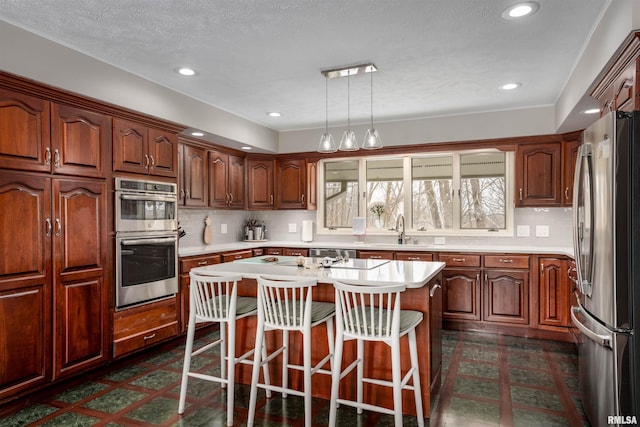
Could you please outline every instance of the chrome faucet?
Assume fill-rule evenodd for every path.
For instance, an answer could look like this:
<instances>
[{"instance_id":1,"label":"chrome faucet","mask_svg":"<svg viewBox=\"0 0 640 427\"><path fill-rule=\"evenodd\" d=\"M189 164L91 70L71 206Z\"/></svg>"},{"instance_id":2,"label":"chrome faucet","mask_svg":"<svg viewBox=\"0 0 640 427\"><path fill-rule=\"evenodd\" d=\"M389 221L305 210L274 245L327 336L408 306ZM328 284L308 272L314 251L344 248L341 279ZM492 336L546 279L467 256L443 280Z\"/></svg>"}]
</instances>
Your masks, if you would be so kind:
<instances>
[{"instance_id":1,"label":"chrome faucet","mask_svg":"<svg viewBox=\"0 0 640 427\"><path fill-rule=\"evenodd\" d=\"M406 235L405 234L405 221L404 217L401 213L397 218L396 221L396 225L395 229L398 233L399 231L398 242L400 244L404 244ZM402 222L402 227L400 230L400 222Z\"/></svg>"}]
</instances>

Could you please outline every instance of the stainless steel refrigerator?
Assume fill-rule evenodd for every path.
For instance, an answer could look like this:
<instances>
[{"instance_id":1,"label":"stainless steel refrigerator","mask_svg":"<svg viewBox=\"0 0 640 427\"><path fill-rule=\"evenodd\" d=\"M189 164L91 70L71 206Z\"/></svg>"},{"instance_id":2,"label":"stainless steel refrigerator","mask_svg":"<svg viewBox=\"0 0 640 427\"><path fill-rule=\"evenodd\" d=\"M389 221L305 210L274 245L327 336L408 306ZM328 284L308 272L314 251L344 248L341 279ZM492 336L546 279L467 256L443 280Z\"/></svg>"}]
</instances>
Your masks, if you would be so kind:
<instances>
[{"instance_id":1,"label":"stainless steel refrigerator","mask_svg":"<svg viewBox=\"0 0 640 427\"><path fill-rule=\"evenodd\" d=\"M640 324L640 113L611 112L585 130L579 151L575 175L573 208L574 222L574 245L578 285L576 295L577 304L570 309L573 323L579 330L578 348L581 396L586 415L593 426L624 425L640 421L640 341L637 336Z\"/></svg>"}]
</instances>

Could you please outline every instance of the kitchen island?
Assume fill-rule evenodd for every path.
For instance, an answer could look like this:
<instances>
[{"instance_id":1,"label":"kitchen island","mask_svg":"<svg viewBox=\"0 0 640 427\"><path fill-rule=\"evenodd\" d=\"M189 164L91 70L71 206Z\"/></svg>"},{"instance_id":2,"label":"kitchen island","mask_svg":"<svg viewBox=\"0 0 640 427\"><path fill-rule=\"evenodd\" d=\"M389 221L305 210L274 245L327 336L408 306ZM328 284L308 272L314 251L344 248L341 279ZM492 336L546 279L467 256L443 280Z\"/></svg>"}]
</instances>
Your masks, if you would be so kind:
<instances>
[{"instance_id":1,"label":"kitchen island","mask_svg":"<svg viewBox=\"0 0 640 427\"><path fill-rule=\"evenodd\" d=\"M400 261L383 261L352 259L347 262L335 262L330 268L317 267L322 260L315 258L304 258L305 265L318 268L298 267L294 257L274 257L262 256L196 268L191 271L202 273L239 274L244 278L238 288L238 296L256 296L256 278L261 275L287 279L316 278L319 284L314 290L313 297L315 301L334 302L333 282L337 280L348 280L370 285L407 284L407 290L401 295L401 308L423 312L424 319L416 329L424 412L423 416L429 419L431 396L438 391L441 379L441 349L442 297L440 272L446 265L441 262ZM370 376L391 379L390 350L386 344L377 342L366 342L365 347L365 376ZM240 319L237 325L236 354L242 354L254 346L256 317ZM364 384L364 400L370 403L392 407L392 393L390 388ZM328 352L325 328L321 326L313 329L312 365ZM312 395L329 400L330 395L331 377L319 374L313 377ZM290 341L292 363L302 364L302 341L299 334L292 334ZM403 413L416 415L413 393L403 390ZM355 341L345 343L342 363L344 367L354 360L356 355ZM241 365L236 373L236 382L251 384L251 366ZM341 397L355 399L355 370L346 377L345 383L351 379L352 387L341 387ZM404 338L401 343L402 365L403 373L410 367L408 343ZM280 358L269 364L272 383L278 383L281 373ZM269 332L265 341L270 350L281 344L280 333ZM290 384L301 389L302 374L294 371L289 376Z\"/></svg>"}]
</instances>

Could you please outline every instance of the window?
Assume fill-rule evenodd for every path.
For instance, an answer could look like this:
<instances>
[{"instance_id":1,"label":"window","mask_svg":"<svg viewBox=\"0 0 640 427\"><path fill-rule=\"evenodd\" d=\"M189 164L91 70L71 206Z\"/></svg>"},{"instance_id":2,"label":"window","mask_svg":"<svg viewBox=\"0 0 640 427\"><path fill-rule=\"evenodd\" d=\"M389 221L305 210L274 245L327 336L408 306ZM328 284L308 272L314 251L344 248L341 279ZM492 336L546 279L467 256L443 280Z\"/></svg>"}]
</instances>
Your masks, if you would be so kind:
<instances>
[{"instance_id":1,"label":"window","mask_svg":"<svg viewBox=\"0 0 640 427\"><path fill-rule=\"evenodd\" d=\"M371 157L352 159L323 161L319 181L323 187L318 212L318 224L324 224L324 230L350 232L355 217L365 217L369 234L391 233L399 216L404 215L408 230L417 233L432 234L475 235L490 232L506 235L512 235L513 209L506 208L513 205L513 194L509 188L513 175L513 154L492 150L478 151L406 155L401 157Z\"/></svg>"}]
</instances>

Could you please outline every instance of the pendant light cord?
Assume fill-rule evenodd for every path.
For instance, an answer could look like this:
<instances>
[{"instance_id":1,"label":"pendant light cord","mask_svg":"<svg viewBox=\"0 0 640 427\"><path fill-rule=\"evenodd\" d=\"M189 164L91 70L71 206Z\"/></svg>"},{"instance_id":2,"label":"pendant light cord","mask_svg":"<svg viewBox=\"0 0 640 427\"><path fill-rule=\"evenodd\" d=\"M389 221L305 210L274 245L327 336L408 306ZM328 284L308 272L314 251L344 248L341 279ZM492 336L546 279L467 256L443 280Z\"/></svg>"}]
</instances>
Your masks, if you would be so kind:
<instances>
[{"instance_id":1,"label":"pendant light cord","mask_svg":"<svg viewBox=\"0 0 640 427\"><path fill-rule=\"evenodd\" d=\"M325 75L325 91L326 109L325 114L326 112L325 119L325 133L329 134L328 133L328 79Z\"/></svg>"},{"instance_id":2,"label":"pendant light cord","mask_svg":"<svg viewBox=\"0 0 640 427\"><path fill-rule=\"evenodd\" d=\"M347 130L350 131L350 73L351 75L350 71L347 76L348 78L347 80L348 84L348 123Z\"/></svg>"},{"instance_id":3,"label":"pendant light cord","mask_svg":"<svg viewBox=\"0 0 640 427\"><path fill-rule=\"evenodd\" d=\"M371 127L373 130L373 70L371 70L370 73L370 87L371 103L371 107L370 105L371 111Z\"/></svg>"}]
</instances>

